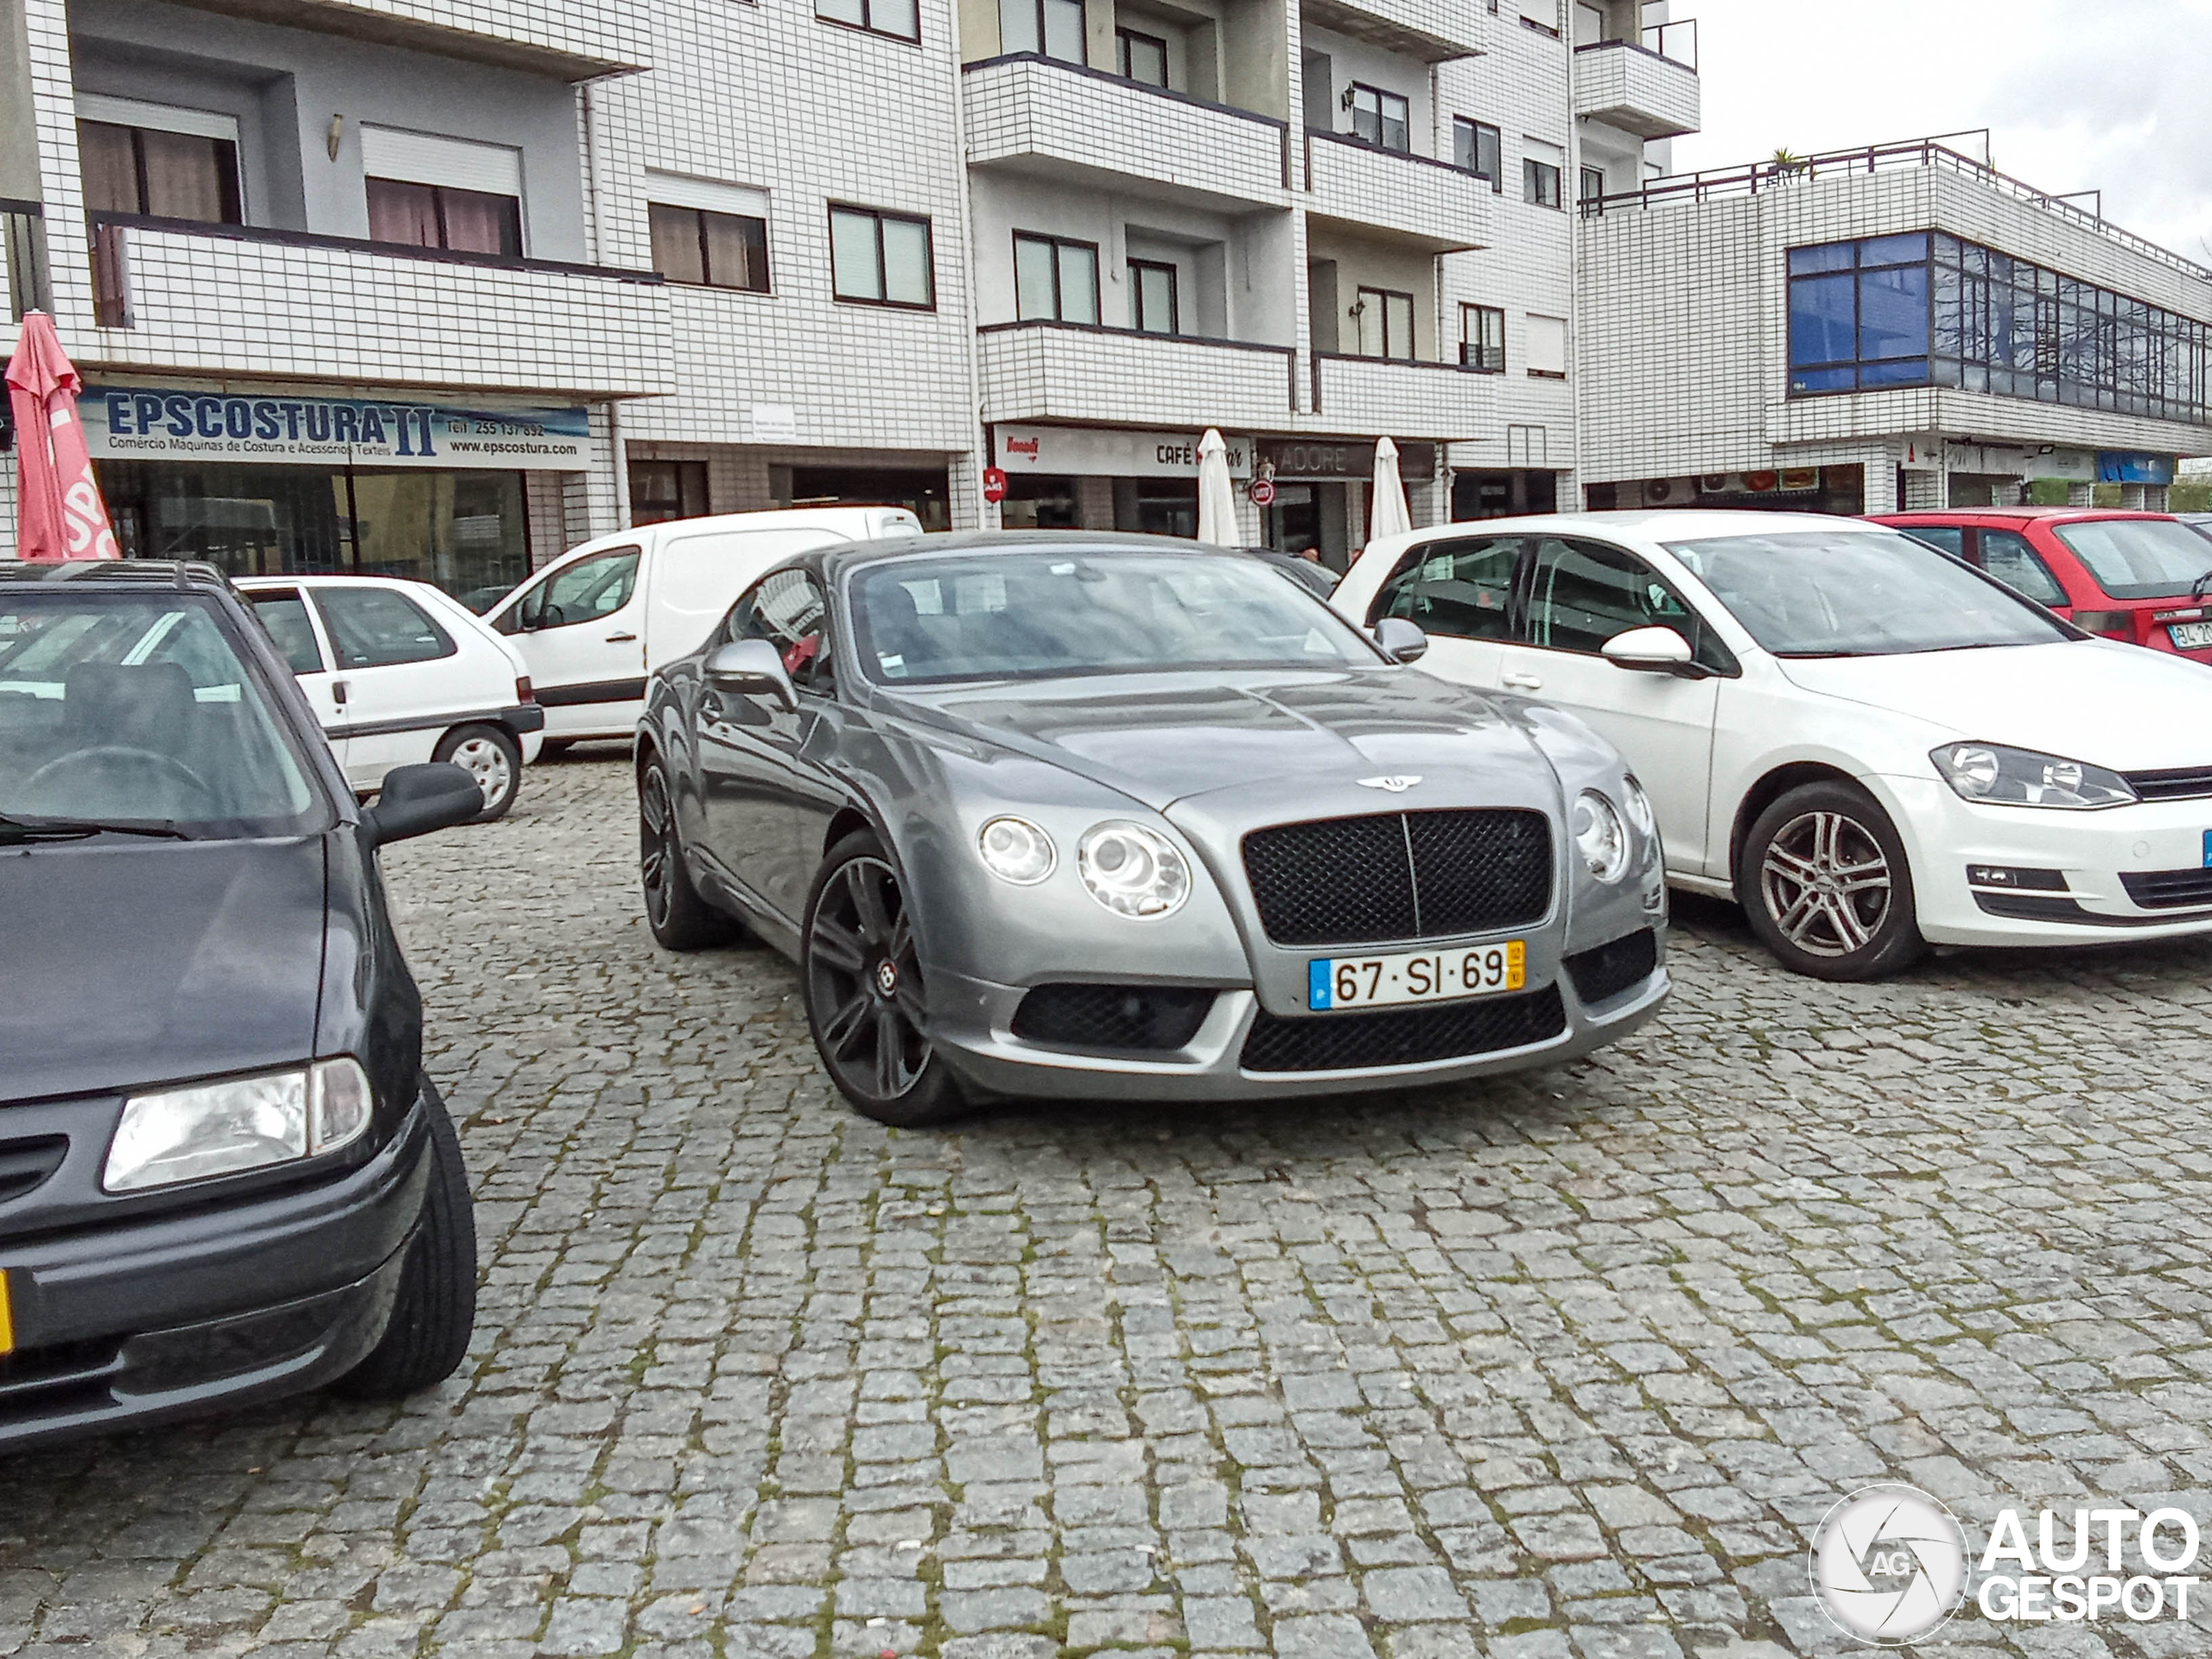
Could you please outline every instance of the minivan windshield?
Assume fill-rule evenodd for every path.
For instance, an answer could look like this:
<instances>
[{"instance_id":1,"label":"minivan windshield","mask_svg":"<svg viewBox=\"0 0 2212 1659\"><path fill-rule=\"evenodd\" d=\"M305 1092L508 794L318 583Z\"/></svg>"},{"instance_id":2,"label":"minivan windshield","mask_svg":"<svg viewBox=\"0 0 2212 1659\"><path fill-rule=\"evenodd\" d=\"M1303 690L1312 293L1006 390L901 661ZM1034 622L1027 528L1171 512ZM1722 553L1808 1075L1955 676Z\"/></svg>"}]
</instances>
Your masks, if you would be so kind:
<instances>
[{"instance_id":1,"label":"minivan windshield","mask_svg":"<svg viewBox=\"0 0 2212 1659\"><path fill-rule=\"evenodd\" d=\"M56 834L94 834L105 830L216 840L300 832L328 823L327 809L312 786L307 760L220 623L212 597L175 590L60 592L0 587L0 844Z\"/></svg>"},{"instance_id":2,"label":"minivan windshield","mask_svg":"<svg viewBox=\"0 0 2212 1659\"><path fill-rule=\"evenodd\" d=\"M1081 549L900 559L864 568L852 580L850 593L863 671L881 684L1194 669L1376 667L1380 653L1326 606L1255 560L1197 551L1185 555Z\"/></svg>"},{"instance_id":3,"label":"minivan windshield","mask_svg":"<svg viewBox=\"0 0 2212 1659\"><path fill-rule=\"evenodd\" d=\"M2058 642L2076 637L2056 618L1955 559L1899 532L1811 529L1666 543L1669 550L1708 588L1766 652L1783 658L1872 656Z\"/></svg>"},{"instance_id":4,"label":"minivan windshield","mask_svg":"<svg viewBox=\"0 0 2212 1659\"><path fill-rule=\"evenodd\" d=\"M2114 599L2142 599L2189 594L2212 568L2212 541L2184 524L2164 519L2113 519L2083 521L2054 526L2054 533L2081 561L2107 594Z\"/></svg>"}]
</instances>

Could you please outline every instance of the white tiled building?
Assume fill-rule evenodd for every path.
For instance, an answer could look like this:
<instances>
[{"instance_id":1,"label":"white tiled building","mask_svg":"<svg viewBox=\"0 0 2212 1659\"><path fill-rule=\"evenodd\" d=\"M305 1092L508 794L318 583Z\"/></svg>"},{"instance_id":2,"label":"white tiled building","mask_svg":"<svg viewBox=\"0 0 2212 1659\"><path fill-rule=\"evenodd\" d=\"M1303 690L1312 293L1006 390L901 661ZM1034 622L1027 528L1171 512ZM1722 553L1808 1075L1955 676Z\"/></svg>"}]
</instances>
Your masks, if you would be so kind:
<instances>
[{"instance_id":1,"label":"white tiled building","mask_svg":"<svg viewBox=\"0 0 2212 1659\"><path fill-rule=\"evenodd\" d=\"M1342 555L1362 540L1375 440L1399 441L1417 521L1570 499L1575 465L1574 200L1586 188L1629 188L1664 162L1663 139L1696 125L1697 82L1685 29L1627 0L0 0L0 205L14 305L48 308L96 393L86 404L118 527L135 551L214 556L239 569L323 563L405 570L466 590L505 582L580 538L639 518L828 499L906 500L931 521L1188 529L1199 428L1217 425L1267 508L1243 497L1245 535ZM986 468L1007 474L1003 506L985 502Z\"/></svg>"}]
</instances>

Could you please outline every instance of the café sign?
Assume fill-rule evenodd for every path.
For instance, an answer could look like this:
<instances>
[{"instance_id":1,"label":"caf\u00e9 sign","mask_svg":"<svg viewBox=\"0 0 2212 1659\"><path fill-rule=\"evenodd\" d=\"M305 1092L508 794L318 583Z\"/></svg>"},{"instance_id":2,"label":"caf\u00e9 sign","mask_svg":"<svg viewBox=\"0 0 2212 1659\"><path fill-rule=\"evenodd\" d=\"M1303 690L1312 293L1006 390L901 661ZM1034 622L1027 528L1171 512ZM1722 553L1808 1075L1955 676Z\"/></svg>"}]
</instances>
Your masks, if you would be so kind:
<instances>
[{"instance_id":1,"label":"caf\u00e9 sign","mask_svg":"<svg viewBox=\"0 0 2212 1659\"><path fill-rule=\"evenodd\" d=\"M582 407L491 410L467 410L399 400L353 400L280 394L251 395L153 387L89 387L79 403L92 454L96 458L485 470L582 470L589 465L591 447L588 413Z\"/></svg>"},{"instance_id":2,"label":"caf\u00e9 sign","mask_svg":"<svg viewBox=\"0 0 2212 1659\"><path fill-rule=\"evenodd\" d=\"M1000 426L995 432L996 466L1009 474L1127 477L1197 477L1201 431L1141 431L1046 426ZM1224 435L1230 477L1242 480L1253 476L1253 444L1249 437Z\"/></svg>"}]
</instances>

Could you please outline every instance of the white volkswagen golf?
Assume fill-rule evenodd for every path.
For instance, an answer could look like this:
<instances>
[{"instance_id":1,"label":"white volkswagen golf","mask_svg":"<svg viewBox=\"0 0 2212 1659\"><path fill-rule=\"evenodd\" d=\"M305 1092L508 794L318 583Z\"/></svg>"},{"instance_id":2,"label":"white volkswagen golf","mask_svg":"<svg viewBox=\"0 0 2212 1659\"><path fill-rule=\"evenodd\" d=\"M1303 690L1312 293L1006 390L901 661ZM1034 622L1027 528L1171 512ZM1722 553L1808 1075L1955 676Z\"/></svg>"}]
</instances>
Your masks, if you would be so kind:
<instances>
[{"instance_id":1,"label":"white volkswagen golf","mask_svg":"<svg viewBox=\"0 0 2212 1659\"><path fill-rule=\"evenodd\" d=\"M1332 600L1358 623L1407 617L1432 637L1423 669L1447 679L1543 700L1582 717L1624 752L1649 794L1674 886L1738 900L1760 938L1793 970L1834 979L1869 979L1910 963L1929 944L2057 946L2212 932L2212 671L2178 658L2089 637L1961 562L1897 532L1853 520L1779 513L1670 512L1588 514L1457 524L1381 539L1368 546Z\"/></svg>"}]
</instances>

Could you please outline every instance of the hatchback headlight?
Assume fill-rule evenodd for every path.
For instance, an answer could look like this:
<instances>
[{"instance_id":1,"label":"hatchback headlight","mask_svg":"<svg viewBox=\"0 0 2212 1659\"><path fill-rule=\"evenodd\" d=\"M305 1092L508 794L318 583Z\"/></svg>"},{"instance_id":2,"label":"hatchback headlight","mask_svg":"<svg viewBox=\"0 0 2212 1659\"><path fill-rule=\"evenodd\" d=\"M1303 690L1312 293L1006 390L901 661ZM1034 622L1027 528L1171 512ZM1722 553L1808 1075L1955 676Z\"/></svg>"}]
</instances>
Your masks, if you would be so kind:
<instances>
[{"instance_id":1,"label":"hatchback headlight","mask_svg":"<svg viewBox=\"0 0 2212 1659\"><path fill-rule=\"evenodd\" d=\"M1630 843L1627 830L1618 810L1604 794L1587 789L1577 797L1572 810L1571 829L1580 854L1590 874L1600 881L1611 882L1624 875L1630 865Z\"/></svg>"},{"instance_id":2,"label":"hatchback headlight","mask_svg":"<svg viewBox=\"0 0 2212 1659\"><path fill-rule=\"evenodd\" d=\"M1007 816L993 818L981 827L977 838L978 853L990 872L1014 885L1030 886L1042 881L1052 873L1057 862L1057 850L1049 835L1041 827L1020 817Z\"/></svg>"},{"instance_id":3,"label":"hatchback headlight","mask_svg":"<svg viewBox=\"0 0 2212 1659\"><path fill-rule=\"evenodd\" d=\"M2002 746L1980 743L1955 743L1937 748L1930 755L1936 770L1961 798L1976 802L2087 810L2134 803L2140 798L2122 776L2107 769L2054 756Z\"/></svg>"},{"instance_id":4,"label":"hatchback headlight","mask_svg":"<svg viewBox=\"0 0 2212 1659\"><path fill-rule=\"evenodd\" d=\"M367 1077L358 1062L350 1057L322 1061L307 1068L225 1080L127 1099L102 1174L102 1187L110 1193L145 1190L276 1165L335 1150L359 1137L371 1123L372 1097Z\"/></svg>"},{"instance_id":5,"label":"hatchback headlight","mask_svg":"<svg viewBox=\"0 0 2212 1659\"><path fill-rule=\"evenodd\" d=\"M1143 920L1165 917L1179 909L1188 898L1192 885L1191 869L1177 847L1165 836L1141 823L1111 822L1097 825L1084 835L1078 847L1078 867L1084 884L1099 903L1118 914Z\"/></svg>"}]
</instances>

